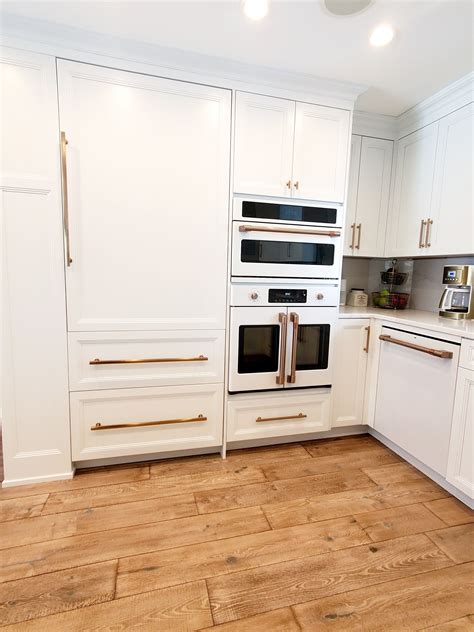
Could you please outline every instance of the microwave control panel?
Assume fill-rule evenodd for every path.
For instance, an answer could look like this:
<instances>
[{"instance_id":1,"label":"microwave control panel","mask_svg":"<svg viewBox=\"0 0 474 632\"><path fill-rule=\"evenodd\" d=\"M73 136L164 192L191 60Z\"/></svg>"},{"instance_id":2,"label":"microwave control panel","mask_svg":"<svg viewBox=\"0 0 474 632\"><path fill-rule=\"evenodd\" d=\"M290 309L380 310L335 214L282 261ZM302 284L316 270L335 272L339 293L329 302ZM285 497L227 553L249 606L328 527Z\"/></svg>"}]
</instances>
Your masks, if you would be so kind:
<instances>
[{"instance_id":1,"label":"microwave control panel","mask_svg":"<svg viewBox=\"0 0 474 632\"><path fill-rule=\"evenodd\" d=\"M268 291L268 303L297 303L301 304L303 303L307 303L307 289L280 289L270 288Z\"/></svg>"}]
</instances>

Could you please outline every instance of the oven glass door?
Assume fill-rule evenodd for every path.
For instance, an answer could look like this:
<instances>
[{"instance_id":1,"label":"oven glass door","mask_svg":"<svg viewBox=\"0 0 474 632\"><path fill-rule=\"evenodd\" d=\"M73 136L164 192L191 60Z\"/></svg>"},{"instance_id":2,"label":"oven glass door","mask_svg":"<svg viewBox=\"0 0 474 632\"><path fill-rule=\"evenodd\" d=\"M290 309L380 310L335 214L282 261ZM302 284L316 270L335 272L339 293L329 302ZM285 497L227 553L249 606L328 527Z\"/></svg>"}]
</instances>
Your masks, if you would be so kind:
<instances>
[{"instance_id":1,"label":"oven glass door","mask_svg":"<svg viewBox=\"0 0 474 632\"><path fill-rule=\"evenodd\" d=\"M254 224L242 224L234 222L233 229L232 276L305 278L338 278L341 252L341 238L339 230L308 229L301 233L292 232L292 227L276 227Z\"/></svg>"},{"instance_id":2,"label":"oven glass door","mask_svg":"<svg viewBox=\"0 0 474 632\"><path fill-rule=\"evenodd\" d=\"M246 198L235 196L233 204L233 220L246 222L250 221L293 224L328 227L342 227L342 205L321 203L302 203L298 201L286 200L281 202L272 200Z\"/></svg>"}]
</instances>

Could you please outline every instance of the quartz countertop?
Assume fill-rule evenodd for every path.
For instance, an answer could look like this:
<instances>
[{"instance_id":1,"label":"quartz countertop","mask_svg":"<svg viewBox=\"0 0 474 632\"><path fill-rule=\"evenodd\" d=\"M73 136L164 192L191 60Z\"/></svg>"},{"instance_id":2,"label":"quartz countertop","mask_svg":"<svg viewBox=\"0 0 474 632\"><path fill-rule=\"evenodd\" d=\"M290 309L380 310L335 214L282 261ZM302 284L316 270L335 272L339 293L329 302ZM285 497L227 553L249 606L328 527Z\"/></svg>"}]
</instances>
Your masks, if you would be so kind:
<instances>
[{"instance_id":1,"label":"quartz countertop","mask_svg":"<svg viewBox=\"0 0 474 632\"><path fill-rule=\"evenodd\" d=\"M339 318L345 319L356 318L374 318L403 325L422 328L442 333L463 337L463 338L474 339L474 320L457 320L440 317L437 312L431 312L412 309L400 310L391 310L372 307L364 307L340 306Z\"/></svg>"}]
</instances>

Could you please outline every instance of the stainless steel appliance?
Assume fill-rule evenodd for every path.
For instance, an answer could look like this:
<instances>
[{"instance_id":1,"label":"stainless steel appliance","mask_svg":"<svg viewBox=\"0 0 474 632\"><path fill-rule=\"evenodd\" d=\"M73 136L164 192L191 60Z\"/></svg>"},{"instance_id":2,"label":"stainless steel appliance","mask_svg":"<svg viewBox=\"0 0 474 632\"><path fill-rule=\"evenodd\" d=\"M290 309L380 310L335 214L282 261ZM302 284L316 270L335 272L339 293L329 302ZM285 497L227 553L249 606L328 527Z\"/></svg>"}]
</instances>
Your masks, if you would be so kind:
<instances>
[{"instance_id":1,"label":"stainless steel appliance","mask_svg":"<svg viewBox=\"0 0 474 632\"><path fill-rule=\"evenodd\" d=\"M460 319L474 319L474 266L468 265L457 265L455 266L445 266L443 273L443 283L445 287L439 303L439 315L445 317Z\"/></svg>"},{"instance_id":2,"label":"stainless steel appliance","mask_svg":"<svg viewBox=\"0 0 474 632\"><path fill-rule=\"evenodd\" d=\"M233 283L231 287L231 323L229 377L229 392L234 393L241 392L331 385L331 362L333 334L338 312L339 288L337 283L329 282L316 284L300 282L286 283L280 279L270 282L259 279L250 279L240 283Z\"/></svg>"}]
</instances>

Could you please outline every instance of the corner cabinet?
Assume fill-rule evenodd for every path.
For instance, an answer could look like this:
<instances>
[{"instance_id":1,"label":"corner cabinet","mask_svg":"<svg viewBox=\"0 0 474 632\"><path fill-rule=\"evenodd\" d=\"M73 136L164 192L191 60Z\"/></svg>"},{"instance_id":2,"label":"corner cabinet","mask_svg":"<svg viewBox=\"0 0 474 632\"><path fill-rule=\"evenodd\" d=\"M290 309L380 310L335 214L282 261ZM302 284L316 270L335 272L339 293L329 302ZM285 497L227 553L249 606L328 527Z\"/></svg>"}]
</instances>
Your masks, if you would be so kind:
<instances>
[{"instance_id":1,"label":"corner cabinet","mask_svg":"<svg viewBox=\"0 0 474 632\"><path fill-rule=\"evenodd\" d=\"M351 117L351 113L347 110L240 92L236 93L234 175L234 193L251 194L308 199L333 202L343 202L344 198Z\"/></svg>"}]
</instances>

